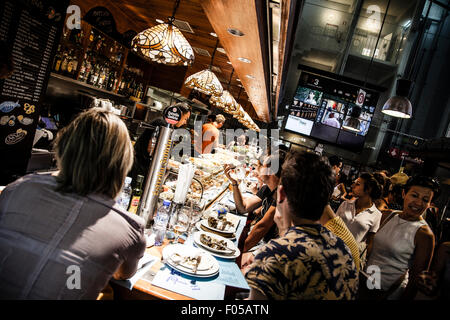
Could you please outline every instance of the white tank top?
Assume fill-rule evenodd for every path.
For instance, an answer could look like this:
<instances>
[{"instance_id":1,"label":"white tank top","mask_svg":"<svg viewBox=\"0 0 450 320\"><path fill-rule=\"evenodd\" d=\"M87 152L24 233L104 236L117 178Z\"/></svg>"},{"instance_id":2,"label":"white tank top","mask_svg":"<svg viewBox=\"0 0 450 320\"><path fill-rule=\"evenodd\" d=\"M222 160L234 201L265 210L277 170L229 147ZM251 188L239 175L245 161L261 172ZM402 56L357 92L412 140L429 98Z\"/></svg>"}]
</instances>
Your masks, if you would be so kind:
<instances>
[{"instance_id":1,"label":"white tank top","mask_svg":"<svg viewBox=\"0 0 450 320\"><path fill-rule=\"evenodd\" d=\"M414 221L408 221L401 218L396 214L375 234L371 256L368 261L367 266L374 265L379 266L381 273L381 290L388 290L412 265L413 255L415 248L414 240L417 230L421 227L428 224L424 220ZM407 282L407 277L401 286L404 288Z\"/></svg>"}]
</instances>

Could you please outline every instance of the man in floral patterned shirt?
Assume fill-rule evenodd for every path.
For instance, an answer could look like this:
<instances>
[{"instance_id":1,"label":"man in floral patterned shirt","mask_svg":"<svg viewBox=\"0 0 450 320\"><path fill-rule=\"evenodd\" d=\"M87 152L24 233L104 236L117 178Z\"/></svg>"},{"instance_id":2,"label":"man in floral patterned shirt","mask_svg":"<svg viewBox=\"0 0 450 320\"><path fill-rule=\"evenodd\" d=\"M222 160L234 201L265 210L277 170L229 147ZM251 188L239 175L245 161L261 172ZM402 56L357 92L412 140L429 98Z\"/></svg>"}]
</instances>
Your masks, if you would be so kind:
<instances>
[{"instance_id":1,"label":"man in floral patterned shirt","mask_svg":"<svg viewBox=\"0 0 450 320\"><path fill-rule=\"evenodd\" d=\"M327 160L321 158L315 154L294 152L289 154L282 168L281 181L277 191L277 212L275 218L280 230L287 230L280 238L272 240L258 253L246 276L250 289L250 299L301 299L316 300L329 299L333 300L342 299L348 300L355 299L358 285L358 273L350 250L341 239L319 224L319 220L330 198L334 185L332 172Z\"/></svg>"}]
</instances>

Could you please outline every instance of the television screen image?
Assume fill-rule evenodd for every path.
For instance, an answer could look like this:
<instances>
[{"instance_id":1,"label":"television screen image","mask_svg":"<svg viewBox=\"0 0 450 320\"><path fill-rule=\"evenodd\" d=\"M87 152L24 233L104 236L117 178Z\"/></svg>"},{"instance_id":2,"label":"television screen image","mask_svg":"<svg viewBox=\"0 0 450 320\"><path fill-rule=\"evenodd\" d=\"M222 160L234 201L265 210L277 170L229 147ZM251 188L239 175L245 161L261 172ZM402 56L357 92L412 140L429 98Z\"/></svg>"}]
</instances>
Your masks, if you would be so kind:
<instances>
[{"instance_id":1,"label":"television screen image","mask_svg":"<svg viewBox=\"0 0 450 320\"><path fill-rule=\"evenodd\" d=\"M289 115L285 126L285 129L298 133L306 135L310 135L312 128L314 122L309 120L303 119L295 116Z\"/></svg>"},{"instance_id":2,"label":"television screen image","mask_svg":"<svg viewBox=\"0 0 450 320\"><path fill-rule=\"evenodd\" d=\"M323 99L322 106L323 107L324 107L328 110L332 110L336 112L342 112L346 109L344 109L344 104L340 102L334 100L328 99Z\"/></svg>"},{"instance_id":3,"label":"television screen image","mask_svg":"<svg viewBox=\"0 0 450 320\"><path fill-rule=\"evenodd\" d=\"M367 133L369 129L370 125L370 121L363 121L365 120L359 122L361 123L360 125L360 129L361 129L359 133L358 134L362 136L368 135L367 134Z\"/></svg>"},{"instance_id":4,"label":"television screen image","mask_svg":"<svg viewBox=\"0 0 450 320\"><path fill-rule=\"evenodd\" d=\"M53 118L45 117L41 117L41 120L45 123L46 127L45 128L49 130L58 130L58 129Z\"/></svg>"},{"instance_id":5,"label":"television screen image","mask_svg":"<svg viewBox=\"0 0 450 320\"><path fill-rule=\"evenodd\" d=\"M319 91L303 87L298 87L294 100L297 99L301 101L302 102L316 106L319 106L321 102L322 95L323 93Z\"/></svg>"},{"instance_id":6,"label":"television screen image","mask_svg":"<svg viewBox=\"0 0 450 320\"><path fill-rule=\"evenodd\" d=\"M328 110L326 110L321 120L321 123L335 128L339 128L342 126L344 115L340 113Z\"/></svg>"}]
</instances>

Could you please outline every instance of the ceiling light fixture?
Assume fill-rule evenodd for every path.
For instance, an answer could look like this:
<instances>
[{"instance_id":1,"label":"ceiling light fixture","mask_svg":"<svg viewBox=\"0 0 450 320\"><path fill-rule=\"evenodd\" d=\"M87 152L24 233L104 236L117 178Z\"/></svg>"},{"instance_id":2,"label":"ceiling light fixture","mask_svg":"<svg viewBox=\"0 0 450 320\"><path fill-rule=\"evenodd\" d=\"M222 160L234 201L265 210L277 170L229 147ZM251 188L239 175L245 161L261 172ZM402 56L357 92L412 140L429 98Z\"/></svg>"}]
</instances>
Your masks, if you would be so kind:
<instances>
[{"instance_id":1,"label":"ceiling light fixture","mask_svg":"<svg viewBox=\"0 0 450 320\"><path fill-rule=\"evenodd\" d=\"M255 77L251 75L246 75L247 78L251 79L255 79Z\"/></svg>"},{"instance_id":2,"label":"ceiling light fixture","mask_svg":"<svg viewBox=\"0 0 450 320\"><path fill-rule=\"evenodd\" d=\"M217 39L216 45L213 53L211 58L211 62L209 68L196 73L188 77L184 83L185 86L191 89L199 91L207 95L219 96L223 93L223 88L220 82L216 76L211 70L213 65L213 61L217 47L220 39Z\"/></svg>"},{"instance_id":3,"label":"ceiling light fixture","mask_svg":"<svg viewBox=\"0 0 450 320\"><path fill-rule=\"evenodd\" d=\"M233 28L229 28L228 27L227 32L234 36L236 36L240 37L244 36L244 33L241 31L237 29Z\"/></svg>"},{"instance_id":4,"label":"ceiling light fixture","mask_svg":"<svg viewBox=\"0 0 450 320\"><path fill-rule=\"evenodd\" d=\"M238 60L245 63L251 63L251 60L247 59L248 58L239 57Z\"/></svg>"},{"instance_id":5,"label":"ceiling light fixture","mask_svg":"<svg viewBox=\"0 0 450 320\"><path fill-rule=\"evenodd\" d=\"M212 32L209 34L214 37L218 37L216 33Z\"/></svg>"},{"instance_id":6,"label":"ceiling light fixture","mask_svg":"<svg viewBox=\"0 0 450 320\"><path fill-rule=\"evenodd\" d=\"M175 18L175 14L181 0L176 0L173 11L172 16L168 18L168 22L160 24L145 30L137 34L132 41L132 50L149 59L158 63L175 66L179 65L190 66L194 63L194 53L192 48L179 29L173 25Z\"/></svg>"}]
</instances>

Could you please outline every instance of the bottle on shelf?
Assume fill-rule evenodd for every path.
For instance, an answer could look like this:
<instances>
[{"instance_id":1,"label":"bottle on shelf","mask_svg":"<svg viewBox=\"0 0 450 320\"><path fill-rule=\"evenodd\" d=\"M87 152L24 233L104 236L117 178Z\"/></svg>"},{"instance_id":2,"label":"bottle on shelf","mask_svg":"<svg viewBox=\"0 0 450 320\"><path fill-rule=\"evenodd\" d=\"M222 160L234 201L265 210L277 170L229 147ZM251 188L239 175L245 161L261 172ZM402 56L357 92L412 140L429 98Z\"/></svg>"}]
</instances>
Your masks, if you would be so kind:
<instances>
[{"instance_id":1,"label":"bottle on shelf","mask_svg":"<svg viewBox=\"0 0 450 320\"><path fill-rule=\"evenodd\" d=\"M68 57L67 70L67 74L68 76L72 76L74 73L74 62L75 58L73 54L73 50L70 50L69 53Z\"/></svg>"},{"instance_id":2,"label":"bottle on shelf","mask_svg":"<svg viewBox=\"0 0 450 320\"><path fill-rule=\"evenodd\" d=\"M114 88L114 84L116 79L115 78L115 72L111 69L108 76L108 80L106 88L107 90L112 91Z\"/></svg>"},{"instance_id":3,"label":"bottle on shelf","mask_svg":"<svg viewBox=\"0 0 450 320\"><path fill-rule=\"evenodd\" d=\"M153 229L154 234L155 232L155 246L161 246L163 243L165 237L167 226L169 219L169 210L171 203L170 201L164 200L162 205L158 210L156 216L154 220Z\"/></svg>"},{"instance_id":4,"label":"bottle on shelf","mask_svg":"<svg viewBox=\"0 0 450 320\"><path fill-rule=\"evenodd\" d=\"M142 195L142 184L145 176L139 175L137 177L137 184L135 188L133 189L131 201L130 205L128 209L129 212L132 213L136 214L139 206L140 199Z\"/></svg>"},{"instance_id":5,"label":"bottle on shelf","mask_svg":"<svg viewBox=\"0 0 450 320\"><path fill-rule=\"evenodd\" d=\"M55 56L54 62L53 71L58 72L59 72L61 66L62 58L61 49L61 45L59 45L57 51L56 55Z\"/></svg>"},{"instance_id":6,"label":"bottle on shelf","mask_svg":"<svg viewBox=\"0 0 450 320\"><path fill-rule=\"evenodd\" d=\"M106 76L104 67L101 67L100 71L97 85L99 88L103 88L103 86L105 79Z\"/></svg>"},{"instance_id":7,"label":"bottle on shelf","mask_svg":"<svg viewBox=\"0 0 450 320\"><path fill-rule=\"evenodd\" d=\"M60 69L62 74L66 75L67 73L68 62L69 62L68 54L69 53L65 52L64 51L63 56Z\"/></svg>"},{"instance_id":8,"label":"bottle on shelf","mask_svg":"<svg viewBox=\"0 0 450 320\"><path fill-rule=\"evenodd\" d=\"M94 85L92 86L97 86L100 71L99 66L98 64L95 64L93 74L91 78L91 80L89 84Z\"/></svg>"},{"instance_id":9,"label":"bottle on shelf","mask_svg":"<svg viewBox=\"0 0 450 320\"><path fill-rule=\"evenodd\" d=\"M123 210L127 211L130 202L132 191L131 184L132 178L130 177L126 177L125 179L125 183L119 196L116 201L121 207Z\"/></svg>"},{"instance_id":10,"label":"bottle on shelf","mask_svg":"<svg viewBox=\"0 0 450 320\"><path fill-rule=\"evenodd\" d=\"M89 65L90 63L88 59L88 56L87 51L84 56L84 58L80 68L80 72L78 80L84 82L86 82L87 77L90 71L90 67Z\"/></svg>"}]
</instances>

